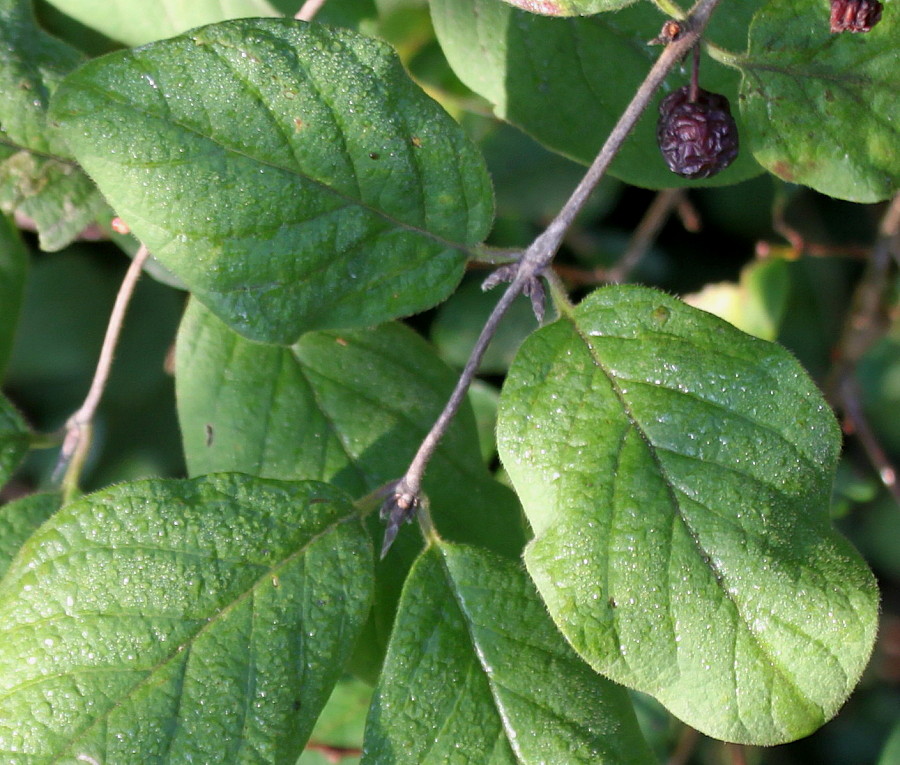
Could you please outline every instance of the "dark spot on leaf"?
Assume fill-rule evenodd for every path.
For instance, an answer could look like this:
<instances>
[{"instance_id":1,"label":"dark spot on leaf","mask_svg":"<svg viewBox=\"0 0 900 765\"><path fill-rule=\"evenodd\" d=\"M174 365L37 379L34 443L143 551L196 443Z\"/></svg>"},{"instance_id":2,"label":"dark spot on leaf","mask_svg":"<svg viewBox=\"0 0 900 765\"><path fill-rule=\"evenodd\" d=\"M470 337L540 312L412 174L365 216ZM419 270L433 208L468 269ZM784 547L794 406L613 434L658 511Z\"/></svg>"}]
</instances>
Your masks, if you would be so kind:
<instances>
[{"instance_id":1,"label":"dark spot on leaf","mask_svg":"<svg viewBox=\"0 0 900 765\"><path fill-rule=\"evenodd\" d=\"M301 700L299 699L294 699L292 707L293 707L293 711L299 711L301 708Z\"/></svg>"},{"instance_id":2,"label":"dark spot on leaf","mask_svg":"<svg viewBox=\"0 0 900 765\"><path fill-rule=\"evenodd\" d=\"M795 177L793 170L789 164L783 161L778 161L773 165L772 170L773 173L784 180L793 181Z\"/></svg>"},{"instance_id":3,"label":"dark spot on leaf","mask_svg":"<svg viewBox=\"0 0 900 765\"><path fill-rule=\"evenodd\" d=\"M825 89L824 94L825 100L830 102L834 100L834 96L833 92L828 89Z\"/></svg>"},{"instance_id":4,"label":"dark spot on leaf","mask_svg":"<svg viewBox=\"0 0 900 765\"><path fill-rule=\"evenodd\" d=\"M370 152L368 155L370 159L375 160L379 159L381 155L375 152Z\"/></svg>"},{"instance_id":5,"label":"dark spot on leaf","mask_svg":"<svg viewBox=\"0 0 900 765\"><path fill-rule=\"evenodd\" d=\"M666 324L670 317L670 310L664 306L657 306L652 313L652 318L654 322L661 326Z\"/></svg>"},{"instance_id":6,"label":"dark spot on leaf","mask_svg":"<svg viewBox=\"0 0 900 765\"><path fill-rule=\"evenodd\" d=\"M209 447L212 445L214 437L214 430L212 424L207 423L205 426L206 440L205 438L206 446Z\"/></svg>"},{"instance_id":7,"label":"dark spot on leaf","mask_svg":"<svg viewBox=\"0 0 900 765\"><path fill-rule=\"evenodd\" d=\"M608 605L612 608L617 608L618 604L614 598L610 597L608 601Z\"/></svg>"}]
</instances>

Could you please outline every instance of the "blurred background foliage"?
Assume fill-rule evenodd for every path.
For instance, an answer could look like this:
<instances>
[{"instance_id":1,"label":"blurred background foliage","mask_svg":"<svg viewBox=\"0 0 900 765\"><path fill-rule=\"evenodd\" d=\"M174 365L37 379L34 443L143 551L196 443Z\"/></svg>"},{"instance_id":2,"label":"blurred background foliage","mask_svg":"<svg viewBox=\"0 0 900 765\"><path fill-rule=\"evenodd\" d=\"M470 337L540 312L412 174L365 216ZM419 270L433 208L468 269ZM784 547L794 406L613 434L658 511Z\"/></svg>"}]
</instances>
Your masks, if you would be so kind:
<instances>
[{"instance_id":1,"label":"blurred background foliage","mask_svg":"<svg viewBox=\"0 0 900 765\"><path fill-rule=\"evenodd\" d=\"M636 233L658 193L604 180L570 232L554 266L577 299L612 275L663 289L726 318L744 330L786 345L825 389L833 369L836 349L886 205L861 205L838 201L764 175L731 187L691 190L673 197L657 234L637 248ZM4 392L38 433L54 434L81 402L89 386L112 303L134 245L121 238L77 242L57 253L40 252L35 235L5 222L0 231L0 363ZM857 439L849 433L834 492L833 515L874 569L882 587L883 623L875 655L861 685L837 718L807 739L785 746L744 752L750 764L898 765L900 753L900 508L883 486ZM383 37L397 48L413 77L463 124L484 152L495 183L497 217L489 245L514 248L527 245L550 220L578 181L584 168L546 150L524 134L493 119L486 103L466 89L451 72L434 38L426 4L413 0L330 0L318 18ZM184 475L171 366L172 346L186 294L151 274L142 279L131 304L108 388L99 413L83 487L88 490L143 476ZM892 465L900 464L900 313L897 309L898 280L895 266L885 287L881 334L857 366L860 406ZM459 290L443 305L408 322L433 343L449 366L460 369L499 293L483 293L478 285L488 271L474 263ZM357 762L370 687L350 677L340 683L299 763ZM471 396L479 422L485 459L503 475L495 455L492 433L499 387L520 342L537 324L524 300L508 314L484 361ZM661 761L712 764L736 761L732 750L719 742L696 739L649 698L635 695L641 721ZM70 17L45 0L36 3L37 16L48 29L93 56L122 46ZM34 450L2 494L4 501L50 487L57 447ZM294 14L299 2L274 2L281 11ZM14 288L25 275L24 299Z\"/></svg>"}]
</instances>

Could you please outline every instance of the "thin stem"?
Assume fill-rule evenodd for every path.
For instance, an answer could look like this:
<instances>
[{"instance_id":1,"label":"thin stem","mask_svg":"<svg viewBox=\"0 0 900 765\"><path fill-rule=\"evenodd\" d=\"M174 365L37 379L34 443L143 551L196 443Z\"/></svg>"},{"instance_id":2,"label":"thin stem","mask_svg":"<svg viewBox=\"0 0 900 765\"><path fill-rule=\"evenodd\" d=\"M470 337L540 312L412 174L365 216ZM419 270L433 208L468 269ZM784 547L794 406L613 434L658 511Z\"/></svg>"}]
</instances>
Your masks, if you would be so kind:
<instances>
[{"instance_id":1,"label":"thin stem","mask_svg":"<svg viewBox=\"0 0 900 765\"><path fill-rule=\"evenodd\" d=\"M696 102L699 97L699 75L700 53L700 46L696 45L693 50L692 72L691 75L689 97L690 102Z\"/></svg>"},{"instance_id":2,"label":"thin stem","mask_svg":"<svg viewBox=\"0 0 900 765\"><path fill-rule=\"evenodd\" d=\"M613 283L619 283L625 280L633 269L649 250L655 241L665 223L673 211L681 205L684 198L684 192L680 189L664 189L657 194L645 213L638 226L633 233L625 252L616 264L606 271L606 281Z\"/></svg>"},{"instance_id":3,"label":"thin stem","mask_svg":"<svg viewBox=\"0 0 900 765\"><path fill-rule=\"evenodd\" d=\"M423 441L403 478L395 484L392 495L385 503L390 515L402 518L418 505L421 492L421 482L426 468L436 448L463 401L481 360L502 318L517 296L529 287L551 262L571 225L639 119L650 103L656 91L669 72L698 41L712 12L721 0L698 0L685 24L684 34L666 46L611 132L596 158L560 212L524 253L519 261L514 278L501 297L488 319L444 409ZM393 517L387 529L396 533L397 522ZM383 555L390 542L386 539Z\"/></svg>"},{"instance_id":4,"label":"thin stem","mask_svg":"<svg viewBox=\"0 0 900 765\"><path fill-rule=\"evenodd\" d=\"M315 16L325 3L326 0L306 0L295 15L295 19L308 22L312 21Z\"/></svg>"},{"instance_id":5,"label":"thin stem","mask_svg":"<svg viewBox=\"0 0 900 765\"><path fill-rule=\"evenodd\" d=\"M611 132L593 163L563 208L546 229L526 251L520 272L522 282L540 272L554 257L565 234L593 190L605 173L624 142L651 101L655 92L670 71L697 42L712 12L721 0L699 0L693 12L686 21L684 34L666 47L640 86L623 114Z\"/></svg>"},{"instance_id":6,"label":"thin stem","mask_svg":"<svg viewBox=\"0 0 900 765\"><path fill-rule=\"evenodd\" d=\"M882 219L879 228L879 237L871 253L867 267L856 288L851 310L834 353L835 361L826 387L833 404L842 411L848 422L850 431L857 435L869 459L884 485L900 504L900 489L897 470L891 463L864 414L856 371L857 365L868 351L885 333L888 325L884 307L884 297L889 287L893 261L900 253L900 193L893 199Z\"/></svg>"},{"instance_id":7,"label":"thin stem","mask_svg":"<svg viewBox=\"0 0 900 765\"><path fill-rule=\"evenodd\" d=\"M488 318L477 340L469 358L445 407L420 446L401 482L405 491L414 496L418 496L421 491L421 480L428 464L437 446L466 396L467 391L487 348L508 308L519 294L522 288L514 289L515 280L501 297Z\"/></svg>"},{"instance_id":8,"label":"thin stem","mask_svg":"<svg viewBox=\"0 0 900 765\"><path fill-rule=\"evenodd\" d=\"M732 765L747 765L746 749L743 745L730 743L727 743L725 746L730 756Z\"/></svg>"},{"instance_id":9,"label":"thin stem","mask_svg":"<svg viewBox=\"0 0 900 765\"><path fill-rule=\"evenodd\" d=\"M63 475L62 484L64 501L70 501L78 492L78 481L90 444L93 420L107 383L116 346L118 342L126 311L143 266L149 254L147 247L142 244L133 258L120 287L110 317L93 380L88 393L81 407L68 419L62 448L54 475Z\"/></svg>"},{"instance_id":10,"label":"thin stem","mask_svg":"<svg viewBox=\"0 0 900 765\"><path fill-rule=\"evenodd\" d=\"M685 765L689 762L701 739L701 734L696 729L685 725L676 744L675 750L668 759L666 765Z\"/></svg>"}]
</instances>

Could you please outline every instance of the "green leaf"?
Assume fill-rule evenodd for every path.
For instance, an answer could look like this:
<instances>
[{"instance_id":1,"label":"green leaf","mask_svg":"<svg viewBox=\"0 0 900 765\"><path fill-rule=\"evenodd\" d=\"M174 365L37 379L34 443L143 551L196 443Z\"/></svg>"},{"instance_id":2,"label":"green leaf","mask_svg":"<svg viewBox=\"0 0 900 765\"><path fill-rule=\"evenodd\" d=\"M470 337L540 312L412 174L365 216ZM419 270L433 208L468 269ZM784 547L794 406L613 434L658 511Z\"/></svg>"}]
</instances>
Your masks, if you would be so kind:
<instances>
[{"instance_id":1,"label":"green leaf","mask_svg":"<svg viewBox=\"0 0 900 765\"><path fill-rule=\"evenodd\" d=\"M0 579L4 575L11 561L22 545L40 525L60 507L60 495L52 493L41 493L26 496L3 505L0 509Z\"/></svg>"},{"instance_id":2,"label":"green leaf","mask_svg":"<svg viewBox=\"0 0 900 765\"><path fill-rule=\"evenodd\" d=\"M425 551L415 565L405 587L386 662L367 723L363 762L423 765L427 763L592 763L648 763L654 761L639 731L626 691L591 671L568 646L553 625L533 586L519 565L479 550L439 542Z\"/></svg>"},{"instance_id":3,"label":"green leaf","mask_svg":"<svg viewBox=\"0 0 900 765\"><path fill-rule=\"evenodd\" d=\"M466 248L482 240L491 225L491 185L480 155L452 119L412 83L387 45L348 31L275 19L226 22L181 37L94 60L67 79L54 100L54 113L80 162L87 168L114 207L151 251L221 318L250 338L289 344L309 330L373 324L430 307L449 295L462 276Z\"/></svg>"},{"instance_id":4,"label":"green leaf","mask_svg":"<svg viewBox=\"0 0 900 765\"><path fill-rule=\"evenodd\" d=\"M829 195L856 202L874 202L891 197L900 187L900 100L897 96L900 61L900 20L890 7L881 22L865 35L831 34L819 0L779 0L770 2L757 13L751 29L748 57L739 61L744 74L741 89L741 111L748 125L748 144L757 160L775 175L792 182L803 184ZM811 23L818 15L822 22Z\"/></svg>"},{"instance_id":5,"label":"green leaf","mask_svg":"<svg viewBox=\"0 0 900 765\"><path fill-rule=\"evenodd\" d=\"M51 131L47 122L47 109L50 97L62 78L82 61L82 56L73 48L42 31L35 22L30 3L22 0L0 0L0 147L3 151L0 163L0 209L9 214L15 211L33 220L39 234L41 247L48 250L58 250L70 242L106 208L102 199L92 183L69 157L65 144Z\"/></svg>"},{"instance_id":6,"label":"green leaf","mask_svg":"<svg viewBox=\"0 0 900 765\"><path fill-rule=\"evenodd\" d=\"M549 148L585 164L591 162L658 55L659 50L645 43L658 35L664 18L650 3L642 2L615 13L576 19L544 18L513 9L500 0L431 0L435 32L451 66L464 83L491 103L497 116L516 125ZM742 152L734 164L715 178L700 182L685 180L668 171L656 143L657 101L647 110L611 167L612 174L632 184L653 188L733 184L762 172L750 152ZM725 95L736 108L739 74L711 59L703 59L703 87ZM747 27L740 24L743 10L732 21L725 12L710 39L727 47L744 47ZM673 71L662 89L667 92L687 83L687 71ZM740 114L735 114L739 130L744 132Z\"/></svg>"},{"instance_id":7,"label":"green leaf","mask_svg":"<svg viewBox=\"0 0 900 765\"><path fill-rule=\"evenodd\" d=\"M785 311L790 284L789 268L786 262L778 257L753 261L742 269L738 282L708 283L700 292L685 297L685 302L692 306L717 315L747 333L766 340L775 340Z\"/></svg>"},{"instance_id":8,"label":"green leaf","mask_svg":"<svg viewBox=\"0 0 900 765\"><path fill-rule=\"evenodd\" d=\"M192 300L179 331L176 358L178 412L190 474L230 470L269 477L324 480L360 497L403 475L417 449L451 393L456 377L417 334L401 324L388 324L372 330L310 332L290 348L253 343L234 333L199 303ZM481 544L508 556L519 557L525 541L521 510L513 493L490 477L481 459L478 436L471 411L464 406L438 448L423 484L436 524L448 538ZM353 671L373 680L387 644L396 605L406 572L423 544L418 528L405 525L390 556L377 565L377 596L372 620L354 658ZM373 517L369 525L379 544L384 527Z\"/></svg>"},{"instance_id":9,"label":"green leaf","mask_svg":"<svg viewBox=\"0 0 900 765\"><path fill-rule=\"evenodd\" d=\"M0 396L0 488L4 485L28 450L30 438L29 431L16 410L4 397Z\"/></svg>"},{"instance_id":10,"label":"green leaf","mask_svg":"<svg viewBox=\"0 0 900 765\"><path fill-rule=\"evenodd\" d=\"M83 58L75 49L42 31L35 22L30 3L26 0L0 0L0 101L0 141L48 154L64 154L64 146L48 129L46 117L50 97L62 78L80 64Z\"/></svg>"},{"instance_id":11,"label":"green leaf","mask_svg":"<svg viewBox=\"0 0 900 765\"><path fill-rule=\"evenodd\" d=\"M115 40L120 41L128 46L136 46L177 35L195 27L231 19L251 17L269 17L282 15L267 0L194 0L174 3L163 0L144 1L130 0L48 0L57 8L71 17Z\"/></svg>"},{"instance_id":12,"label":"green leaf","mask_svg":"<svg viewBox=\"0 0 900 765\"><path fill-rule=\"evenodd\" d=\"M0 752L36 763L80 760L100 762L295 762L352 646L369 605L372 557L370 545L352 507L339 491L322 484L268 481L237 475L218 475L190 481L148 481L116 486L66 505L26 543L0 587Z\"/></svg>"},{"instance_id":13,"label":"green leaf","mask_svg":"<svg viewBox=\"0 0 900 765\"><path fill-rule=\"evenodd\" d=\"M40 248L46 251L57 251L69 245L86 227L99 218L111 219L113 215L93 183L74 162L54 157L42 156L24 149L16 152L0 163L0 209L8 213L17 212L32 222L38 233Z\"/></svg>"},{"instance_id":14,"label":"green leaf","mask_svg":"<svg viewBox=\"0 0 900 765\"><path fill-rule=\"evenodd\" d=\"M11 220L0 214L0 379L9 359L22 304L28 264L28 252Z\"/></svg>"},{"instance_id":15,"label":"green leaf","mask_svg":"<svg viewBox=\"0 0 900 765\"><path fill-rule=\"evenodd\" d=\"M636 0L503 0L509 4L528 12L548 16L560 16L589 15L602 12L616 10L631 4Z\"/></svg>"},{"instance_id":16,"label":"green leaf","mask_svg":"<svg viewBox=\"0 0 900 765\"><path fill-rule=\"evenodd\" d=\"M364 495L401 476L452 392L456 377L436 356L432 348L413 331L397 322L372 329L307 333L292 347L265 345L246 340L229 329L200 304L193 300L183 320L177 343L176 378L179 414L189 472L193 475L226 470L270 477L323 480L339 486L355 497ZM478 435L470 408L464 407L439 445L423 484L440 531L453 539L481 543L507 555L518 556L525 542L518 521L519 509L512 494L490 477L481 459ZM409 532L418 539L418 532L409 526Z\"/></svg>"},{"instance_id":17,"label":"green leaf","mask_svg":"<svg viewBox=\"0 0 900 765\"><path fill-rule=\"evenodd\" d=\"M535 333L522 347L502 392L498 438L501 455L536 534L526 551L525 561L554 619L578 652L597 670L630 687L653 695L685 722L718 739L773 745L808 734L833 716L857 682L871 652L877 623L878 595L873 576L857 553L831 526L827 507L840 444L840 433L830 409L798 363L784 349L743 334L726 323L656 291L634 286L597 290L566 318Z\"/></svg>"}]
</instances>

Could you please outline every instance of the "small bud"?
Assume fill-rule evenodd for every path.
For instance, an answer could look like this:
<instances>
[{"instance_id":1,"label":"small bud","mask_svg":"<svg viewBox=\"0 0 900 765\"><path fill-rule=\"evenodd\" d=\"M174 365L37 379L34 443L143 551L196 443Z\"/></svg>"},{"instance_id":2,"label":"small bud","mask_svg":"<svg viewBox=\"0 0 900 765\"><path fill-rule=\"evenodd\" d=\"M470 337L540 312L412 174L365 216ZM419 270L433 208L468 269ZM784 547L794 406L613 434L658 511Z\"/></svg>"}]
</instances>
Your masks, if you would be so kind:
<instances>
[{"instance_id":1,"label":"small bud","mask_svg":"<svg viewBox=\"0 0 900 765\"><path fill-rule=\"evenodd\" d=\"M723 96L697 88L695 100L691 100L691 86L685 86L668 95L659 106L660 115L657 127L657 140L665 161L672 172L689 179L698 179L713 176L729 166L737 156L739 145L737 127L731 114L728 100Z\"/></svg>"},{"instance_id":2,"label":"small bud","mask_svg":"<svg viewBox=\"0 0 900 765\"><path fill-rule=\"evenodd\" d=\"M830 27L832 34L847 31L854 33L870 31L881 19L883 8L882 3L877 0L831 0L831 12Z\"/></svg>"},{"instance_id":3,"label":"small bud","mask_svg":"<svg viewBox=\"0 0 900 765\"><path fill-rule=\"evenodd\" d=\"M114 217L112 220L110 225L113 230L117 233L125 235L130 233L130 227L119 217Z\"/></svg>"}]
</instances>

